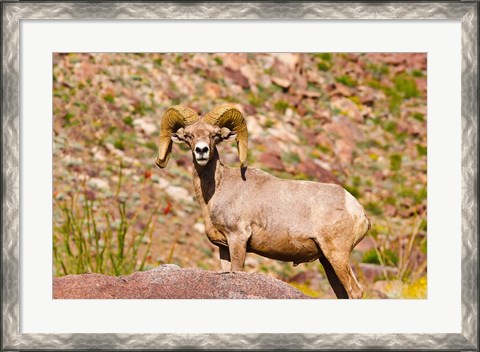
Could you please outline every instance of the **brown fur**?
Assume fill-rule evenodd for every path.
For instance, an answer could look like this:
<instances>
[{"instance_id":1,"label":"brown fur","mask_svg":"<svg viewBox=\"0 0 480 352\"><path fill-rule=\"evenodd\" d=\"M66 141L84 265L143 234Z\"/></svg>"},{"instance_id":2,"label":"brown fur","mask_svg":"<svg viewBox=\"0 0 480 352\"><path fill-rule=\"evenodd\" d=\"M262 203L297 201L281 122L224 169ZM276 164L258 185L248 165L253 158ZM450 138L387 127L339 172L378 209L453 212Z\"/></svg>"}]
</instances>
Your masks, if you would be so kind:
<instances>
[{"instance_id":1,"label":"brown fur","mask_svg":"<svg viewBox=\"0 0 480 352\"><path fill-rule=\"evenodd\" d=\"M220 257L223 270L243 271L246 253L251 252L273 259L292 262L298 264L319 259L326 270L327 276L338 298L361 298L363 290L356 280L349 263L349 257L354 247L366 234L370 226L362 206L345 190L338 185L313 182L281 179L254 168L235 169L224 166L220 161L215 144L220 141L214 137L219 133L219 127L208 125L201 120L172 136L174 141L188 143L192 149L199 140L206 142L210 147L208 164L202 166L197 163L194 155L193 183L196 197L202 211L209 240L220 248Z\"/></svg>"}]
</instances>

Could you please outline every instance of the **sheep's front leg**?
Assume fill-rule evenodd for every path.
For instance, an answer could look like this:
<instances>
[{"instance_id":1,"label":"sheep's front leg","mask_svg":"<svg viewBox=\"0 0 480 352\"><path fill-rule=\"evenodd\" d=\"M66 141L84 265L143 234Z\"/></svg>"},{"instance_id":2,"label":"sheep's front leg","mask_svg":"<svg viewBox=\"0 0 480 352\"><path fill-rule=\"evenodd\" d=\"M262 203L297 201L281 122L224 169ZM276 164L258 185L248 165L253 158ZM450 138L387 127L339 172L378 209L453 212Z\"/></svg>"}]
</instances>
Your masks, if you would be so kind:
<instances>
[{"instance_id":1,"label":"sheep's front leg","mask_svg":"<svg viewBox=\"0 0 480 352\"><path fill-rule=\"evenodd\" d=\"M245 260L246 254L248 237L244 236L231 236L228 240L228 244L231 261L231 271L243 271L244 267Z\"/></svg>"},{"instance_id":2,"label":"sheep's front leg","mask_svg":"<svg viewBox=\"0 0 480 352\"><path fill-rule=\"evenodd\" d=\"M227 272L231 271L231 260L229 251L229 247L219 246L220 256L220 260L222 271Z\"/></svg>"}]
</instances>

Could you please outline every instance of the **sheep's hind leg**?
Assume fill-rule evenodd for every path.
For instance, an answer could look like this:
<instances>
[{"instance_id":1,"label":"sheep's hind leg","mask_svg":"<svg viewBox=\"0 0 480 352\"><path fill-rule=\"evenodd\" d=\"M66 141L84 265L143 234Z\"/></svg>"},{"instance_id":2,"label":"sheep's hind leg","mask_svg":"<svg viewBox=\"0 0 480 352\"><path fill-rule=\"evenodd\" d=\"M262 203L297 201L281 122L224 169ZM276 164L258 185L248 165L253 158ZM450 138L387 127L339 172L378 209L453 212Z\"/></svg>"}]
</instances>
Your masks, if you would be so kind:
<instances>
[{"instance_id":1,"label":"sheep's hind leg","mask_svg":"<svg viewBox=\"0 0 480 352\"><path fill-rule=\"evenodd\" d=\"M330 253L330 256L327 255L326 258L333 269L339 281L340 281L349 297L344 298L360 299L363 295L363 290L357 280L349 263L349 257L350 253L345 253L342 255L338 253Z\"/></svg>"},{"instance_id":2,"label":"sheep's hind leg","mask_svg":"<svg viewBox=\"0 0 480 352\"><path fill-rule=\"evenodd\" d=\"M333 268L328 260L325 256L323 256L319 258L319 259L321 263L324 268L328 280L331 286L334 291L337 298L342 299L348 299L349 297L347 292L344 287L342 283L339 279Z\"/></svg>"},{"instance_id":3,"label":"sheep's hind leg","mask_svg":"<svg viewBox=\"0 0 480 352\"><path fill-rule=\"evenodd\" d=\"M363 290L357 280L349 263L350 252L342 250L340 246L332 246L329 251L324 248L328 244L324 243L322 247L317 239L315 241L319 249L320 254L319 259L323 266L324 266L327 277L337 297L337 298L346 299L350 298L357 299L363 297Z\"/></svg>"},{"instance_id":4,"label":"sheep's hind leg","mask_svg":"<svg viewBox=\"0 0 480 352\"><path fill-rule=\"evenodd\" d=\"M220 258L220 260L222 271L226 272L230 272L231 270L231 260L229 250L229 248L224 246L219 246Z\"/></svg>"}]
</instances>

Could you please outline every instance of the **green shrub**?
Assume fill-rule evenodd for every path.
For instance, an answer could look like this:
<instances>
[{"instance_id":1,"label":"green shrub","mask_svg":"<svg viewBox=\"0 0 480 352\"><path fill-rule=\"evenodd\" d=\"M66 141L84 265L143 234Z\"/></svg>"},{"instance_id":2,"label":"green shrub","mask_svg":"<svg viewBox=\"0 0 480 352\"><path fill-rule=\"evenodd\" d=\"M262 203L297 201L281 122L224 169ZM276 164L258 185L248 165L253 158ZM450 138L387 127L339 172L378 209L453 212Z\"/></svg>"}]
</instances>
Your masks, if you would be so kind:
<instances>
[{"instance_id":1,"label":"green shrub","mask_svg":"<svg viewBox=\"0 0 480 352\"><path fill-rule=\"evenodd\" d=\"M104 206L103 201L95 199L95 194L83 184L83 190L66 199L55 200L56 206L60 211L55 222L53 241L54 271L56 276L72 274L90 273L99 273L111 275L123 275L138 271L144 270L147 258L150 254L151 241L157 215L157 207L152 211L142 229L135 234L131 230L137 218L137 214L127 215L127 201L118 196L121 183L121 170L115 201L117 205L115 214L102 210ZM146 243L146 248L139 248Z\"/></svg>"},{"instance_id":2,"label":"green shrub","mask_svg":"<svg viewBox=\"0 0 480 352\"><path fill-rule=\"evenodd\" d=\"M336 81L345 85L349 87L354 87L357 85L357 81L355 80L351 77L347 75L343 75L335 78Z\"/></svg>"},{"instance_id":3,"label":"green shrub","mask_svg":"<svg viewBox=\"0 0 480 352\"><path fill-rule=\"evenodd\" d=\"M400 74L395 77L394 82L395 87L398 92L402 93L404 98L408 99L413 97L417 97L419 96L419 92L417 88L415 80L406 74Z\"/></svg>"}]
</instances>

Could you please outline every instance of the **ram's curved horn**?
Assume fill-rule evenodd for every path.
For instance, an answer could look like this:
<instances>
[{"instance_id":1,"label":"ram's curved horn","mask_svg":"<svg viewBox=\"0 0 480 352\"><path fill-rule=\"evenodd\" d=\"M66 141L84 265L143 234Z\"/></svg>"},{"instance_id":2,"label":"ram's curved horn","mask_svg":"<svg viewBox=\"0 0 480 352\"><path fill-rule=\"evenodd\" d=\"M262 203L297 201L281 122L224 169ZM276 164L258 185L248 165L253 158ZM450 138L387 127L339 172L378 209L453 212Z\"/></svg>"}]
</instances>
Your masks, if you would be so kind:
<instances>
[{"instance_id":1,"label":"ram's curved horn","mask_svg":"<svg viewBox=\"0 0 480 352\"><path fill-rule=\"evenodd\" d=\"M207 123L221 127L225 127L236 132L236 138L239 157L242 167L246 167L246 163L248 148L248 131L246 122L241 112L232 105L228 104L222 104L216 106L202 118Z\"/></svg>"},{"instance_id":2,"label":"ram's curved horn","mask_svg":"<svg viewBox=\"0 0 480 352\"><path fill-rule=\"evenodd\" d=\"M161 119L160 134L158 145L158 156L155 161L156 165L161 168L165 168L169 160L172 147L171 135L178 130L178 129L194 123L200 119L197 113L193 110L187 107L179 105L176 105L169 108L164 114Z\"/></svg>"}]
</instances>

